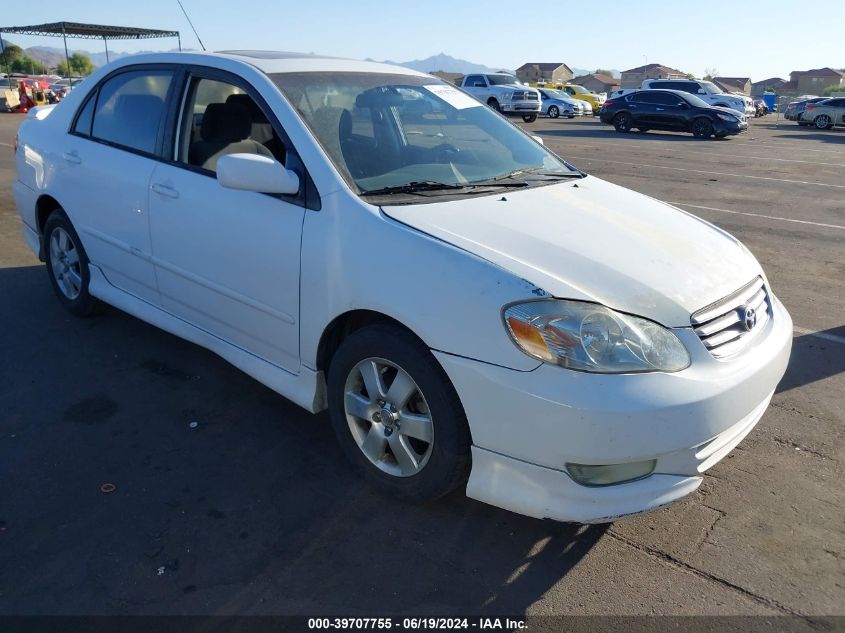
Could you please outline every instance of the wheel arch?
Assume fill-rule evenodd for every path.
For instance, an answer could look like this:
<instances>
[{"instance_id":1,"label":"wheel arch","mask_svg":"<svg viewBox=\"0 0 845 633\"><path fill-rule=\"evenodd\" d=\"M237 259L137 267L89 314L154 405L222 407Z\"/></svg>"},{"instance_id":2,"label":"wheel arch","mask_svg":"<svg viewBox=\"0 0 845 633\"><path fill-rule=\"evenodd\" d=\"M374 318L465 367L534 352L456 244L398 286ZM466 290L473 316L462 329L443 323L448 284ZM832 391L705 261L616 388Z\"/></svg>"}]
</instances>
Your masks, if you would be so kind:
<instances>
[{"instance_id":1,"label":"wheel arch","mask_svg":"<svg viewBox=\"0 0 845 633\"><path fill-rule=\"evenodd\" d=\"M43 234L44 227L51 212L62 207L56 198L48 194L41 194L36 201L36 216L38 233Z\"/></svg>"},{"instance_id":2,"label":"wheel arch","mask_svg":"<svg viewBox=\"0 0 845 633\"><path fill-rule=\"evenodd\" d=\"M36 226L39 237L39 249L38 256L40 261L46 261L45 247L44 230L48 218L53 211L63 208L56 198L48 194L41 194L36 201Z\"/></svg>"},{"instance_id":3,"label":"wheel arch","mask_svg":"<svg viewBox=\"0 0 845 633\"><path fill-rule=\"evenodd\" d=\"M344 339L352 333L370 325L379 324L391 324L403 330L418 340L424 345L428 346L423 339L407 326L393 317L378 311L366 309L353 309L336 316L323 330L317 347L316 368L320 371L327 373L332 358Z\"/></svg>"}]
</instances>

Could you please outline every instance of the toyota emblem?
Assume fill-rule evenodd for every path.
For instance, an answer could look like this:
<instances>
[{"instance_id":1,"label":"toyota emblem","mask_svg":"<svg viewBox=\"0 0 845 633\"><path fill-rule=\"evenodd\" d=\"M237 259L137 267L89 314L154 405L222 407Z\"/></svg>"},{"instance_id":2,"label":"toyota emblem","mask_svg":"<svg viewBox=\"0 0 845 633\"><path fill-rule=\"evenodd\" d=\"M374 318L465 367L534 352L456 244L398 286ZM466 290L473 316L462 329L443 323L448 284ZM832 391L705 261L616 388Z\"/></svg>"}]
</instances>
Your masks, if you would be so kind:
<instances>
[{"instance_id":1,"label":"toyota emblem","mask_svg":"<svg viewBox=\"0 0 845 633\"><path fill-rule=\"evenodd\" d=\"M745 307L741 315L743 324L746 331L750 331L755 327L757 320L757 315L755 309L752 307Z\"/></svg>"}]
</instances>

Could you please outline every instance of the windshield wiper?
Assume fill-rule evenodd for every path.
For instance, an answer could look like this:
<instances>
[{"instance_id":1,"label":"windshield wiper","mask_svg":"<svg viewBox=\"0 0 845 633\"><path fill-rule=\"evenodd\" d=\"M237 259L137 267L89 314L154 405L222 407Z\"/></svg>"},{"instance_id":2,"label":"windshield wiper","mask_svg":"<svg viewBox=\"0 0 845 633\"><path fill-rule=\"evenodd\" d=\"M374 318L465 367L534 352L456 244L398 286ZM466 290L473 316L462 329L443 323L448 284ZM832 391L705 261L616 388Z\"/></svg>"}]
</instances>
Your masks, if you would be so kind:
<instances>
[{"instance_id":1,"label":"windshield wiper","mask_svg":"<svg viewBox=\"0 0 845 633\"><path fill-rule=\"evenodd\" d=\"M560 173L543 171L543 168L528 169L520 169L485 180L481 181L472 181L467 185L476 186L483 186L488 185L518 187L526 187L529 183L525 180L518 180L514 182L501 182L502 180L515 179L521 176L530 177L538 176L559 178L582 177L581 173L576 171Z\"/></svg>"},{"instance_id":2,"label":"windshield wiper","mask_svg":"<svg viewBox=\"0 0 845 633\"><path fill-rule=\"evenodd\" d=\"M404 193L411 194L428 192L432 191L464 189L464 185L440 182L436 181L414 181L398 185L388 186L376 189L366 190L362 191L361 195L371 196L374 195L381 195L400 194Z\"/></svg>"}]
</instances>

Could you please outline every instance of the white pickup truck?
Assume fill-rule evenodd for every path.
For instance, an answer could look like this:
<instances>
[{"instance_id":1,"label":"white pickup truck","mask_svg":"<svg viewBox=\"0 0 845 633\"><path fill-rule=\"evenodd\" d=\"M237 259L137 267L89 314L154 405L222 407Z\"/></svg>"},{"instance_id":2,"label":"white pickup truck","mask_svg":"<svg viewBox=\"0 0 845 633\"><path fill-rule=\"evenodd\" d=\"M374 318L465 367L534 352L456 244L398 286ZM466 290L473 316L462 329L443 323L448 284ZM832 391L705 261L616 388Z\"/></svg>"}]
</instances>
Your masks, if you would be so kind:
<instances>
[{"instance_id":1,"label":"white pickup truck","mask_svg":"<svg viewBox=\"0 0 845 633\"><path fill-rule=\"evenodd\" d=\"M642 82L641 89L660 89L679 90L693 94L711 105L730 108L752 117L755 113L755 109L751 98L743 95L726 93L713 83L709 81L696 79L649 79Z\"/></svg>"},{"instance_id":2,"label":"white pickup truck","mask_svg":"<svg viewBox=\"0 0 845 633\"><path fill-rule=\"evenodd\" d=\"M541 110L541 103L539 91L519 83L514 76L502 73L493 73L489 74L471 74L464 77L461 84L462 88L479 100L502 114L511 115L521 115L524 121L529 123L536 120Z\"/></svg>"}]
</instances>

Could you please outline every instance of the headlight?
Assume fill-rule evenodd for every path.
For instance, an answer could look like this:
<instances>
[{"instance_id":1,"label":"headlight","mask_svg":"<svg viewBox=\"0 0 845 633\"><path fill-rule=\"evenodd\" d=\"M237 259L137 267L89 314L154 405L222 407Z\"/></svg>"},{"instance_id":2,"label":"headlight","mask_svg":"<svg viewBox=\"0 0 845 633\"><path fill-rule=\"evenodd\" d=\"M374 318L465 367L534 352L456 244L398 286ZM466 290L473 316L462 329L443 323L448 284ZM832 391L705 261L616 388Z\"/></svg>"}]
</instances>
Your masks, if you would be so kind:
<instances>
[{"instance_id":1,"label":"headlight","mask_svg":"<svg viewBox=\"0 0 845 633\"><path fill-rule=\"evenodd\" d=\"M512 90L511 92L503 92L502 94L503 100L509 101L512 100L513 94Z\"/></svg>"},{"instance_id":2,"label":"headlight","mask_svg":"<svg viewBox=\"0 0 845 633\"><path fill-rule=\"evenodd\" d=\"M718 112L717 115L719 118L725 121L732 122L736 122L740 119L730 114Z\"/></svg>"},{"instance_id":3,"label":"headlight","mask_svg":"<svg viewBox=\"0 0 845 633\"><path fill-rule=\"evenodd\" d=\"M662 372L677 372L689 366L690 358L686 348L670 330L649 320L616 312L599 304L565 300L541 300L512 305L506 308L503 315L508 332L519 348L528 355L543 361L575 370L600 373Z\"/></svg>"}]
</instances>

